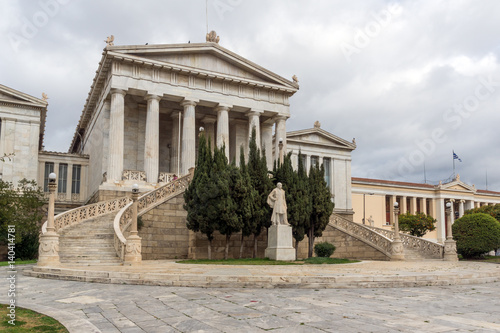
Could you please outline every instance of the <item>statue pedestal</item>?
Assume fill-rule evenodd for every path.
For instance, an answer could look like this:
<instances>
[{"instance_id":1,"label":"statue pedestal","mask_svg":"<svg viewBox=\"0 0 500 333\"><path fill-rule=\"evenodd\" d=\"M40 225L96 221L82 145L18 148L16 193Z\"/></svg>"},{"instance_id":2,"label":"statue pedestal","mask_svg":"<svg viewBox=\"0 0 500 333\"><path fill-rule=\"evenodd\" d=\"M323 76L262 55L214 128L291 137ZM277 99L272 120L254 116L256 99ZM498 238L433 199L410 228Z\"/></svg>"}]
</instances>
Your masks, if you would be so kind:
<instances>
[{"instance_id":1,"label":"statue pedestal","mask_svg":"<svg viewBox=\"0 0 500 333\"><path fill-rule=\"evenodd\" d=\"M268 246L265 251L265 256L272 260L287 261L292 261L296 260L295 249L293 246L292 227L288 225L273 225L269 228L268 235Z\"/></svg>"}]
</instances>

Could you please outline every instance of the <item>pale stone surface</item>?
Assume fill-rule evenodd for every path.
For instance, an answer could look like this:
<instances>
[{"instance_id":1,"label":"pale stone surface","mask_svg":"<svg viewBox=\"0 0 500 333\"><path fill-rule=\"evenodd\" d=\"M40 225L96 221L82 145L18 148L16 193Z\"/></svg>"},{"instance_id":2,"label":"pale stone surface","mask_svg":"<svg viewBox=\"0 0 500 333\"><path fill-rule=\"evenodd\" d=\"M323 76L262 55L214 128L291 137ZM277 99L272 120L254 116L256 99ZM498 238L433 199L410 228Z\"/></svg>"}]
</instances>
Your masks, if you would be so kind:
<instances>
[{"instance_id":1,"label":"pale stone surface","mask_svg":"<svg viewBox=\"0 0 500 333\"><path fill-rule=\"evenodd\" d=\"M194 167L195 165L196 148L195 143L195 111L196 101L186 100L180 104L184 107L183 116L182 142L181 165L181 175L184 175L188 173L189 168Z\"/></svg>"},{"instance_id":2,"label":"pale stone surface","mask_svg":"<svg viewBox=\"0 0 500 333\"><path fill-rule=\"evenodd\" d=\"M116 180L121 180L123 168L124 142L124 115L125 111L124 98L126 93L124 90L112 89L111 100L110 126L109 157L109 162L107 178L110 183Z\"/></svg>"},{"instance_id":3,"label":"pale stone surface","mask_svg":"<svg viewBox=\"0 0 500 333\"><path fill-rule=\"evenodd\" d=\"M159 102L161 98L156 95L146 95L147 105L147 113L145 133L144 165L144 167L147 177L147 181L150 183L158 183L159 161Z\"/></svg>"},{"instance_id":4,"label":"pale stone surface","mask_svg":"<svg viewBox=\"0 0 500 333\"><path fill-rule=\"evenodd\" d=\"M291 226L287 225L273 225L269 228L268 235L268 246L265 251L265 256L272 260L292 261L296 259L295 254L295 250L292 245L292 230Z\"/></svg>"},{"instance_id":5,"label":"pale stone surface","mask_svg":"<svg viewBox=\"0 0 500 333\"><path fill-rule=\"evenodd\" d=\"M229 106L219 105L215 110L217 113L217 137L216 142L218 149L225 145L225 151L226 157L230 158L229 157L229 120L228 116Z\"/></svg>"}]
</instances>

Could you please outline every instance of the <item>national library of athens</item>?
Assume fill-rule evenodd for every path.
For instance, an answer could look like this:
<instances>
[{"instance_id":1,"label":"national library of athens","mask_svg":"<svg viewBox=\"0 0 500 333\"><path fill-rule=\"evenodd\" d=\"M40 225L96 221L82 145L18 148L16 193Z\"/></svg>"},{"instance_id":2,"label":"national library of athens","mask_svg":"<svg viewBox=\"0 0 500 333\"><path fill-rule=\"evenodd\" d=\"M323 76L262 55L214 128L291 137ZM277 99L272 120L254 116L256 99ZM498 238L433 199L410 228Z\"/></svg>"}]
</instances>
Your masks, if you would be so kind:
<instances>
[{"instance_id":1,"label":"national library of athens","mask_svg":"<svg viewBox=\"0 0 500 333\"><path fill-rule=\"evenodd\" d=\"M286 79L220 46L218 35L210 33L206 43L151 45L114 45L110 40L104 49L73 137L68 152L50 152L43 149L46 117L51 113L45 96L40 99L0 84L0 155L15 153L11 158L0 164L0 174L3 180L15 183L22 178L35 179L45 192L49 192L49 173L57 173L55 232L60 235L60 262L86 261L65 250L64 235L73 232L83 238L98 223L108 226L113 246L103 250L102 260L119 263L124 261L130 248L127 238L129 233L132 186L137 183L139 190L139 214L144 224L141 230L143 259L206 258L206 239L186 228L183 193L190 180L190 170L195 167L199 134L202 130L214 146L223 147L229 160L239 161L241 145L247 156L250 135L255 128L258 147L265 151L268 168L272 169L274 161L283 153L291 152L293 166L297 167L300 150L306 167L320 163L325 167L325 179L330 189L335 207L328 227L318 241L326 240L334 242L337 247L336 256L366 259L391 260L390 240L394 222L394 202L399 204L400 212L423 212L437 219L437 229L424 237L425 241L434 244L429 257L442 256L448 225L466 210L477 206L500 203L500 192L481 190L461 181L458 175L452 182L433 185L351 177L351 152L356 149L356 142L345 140L322 129L320 122L326 123L330 119L320 119L305 129L287 132L287 119L291 116L289 98L300 91L298 77ZM239 250L240 237L233 237L230 254L235 257ZM214 249L216 257L222 255L222 237L216 237ZM264 253L266 236L264 232L259 240L259 255ZM446 202L453 202L451 222L446 212ZM305 240L299 250L299 257L305 257L307 249Z\"/></svg>"}]
</instances>

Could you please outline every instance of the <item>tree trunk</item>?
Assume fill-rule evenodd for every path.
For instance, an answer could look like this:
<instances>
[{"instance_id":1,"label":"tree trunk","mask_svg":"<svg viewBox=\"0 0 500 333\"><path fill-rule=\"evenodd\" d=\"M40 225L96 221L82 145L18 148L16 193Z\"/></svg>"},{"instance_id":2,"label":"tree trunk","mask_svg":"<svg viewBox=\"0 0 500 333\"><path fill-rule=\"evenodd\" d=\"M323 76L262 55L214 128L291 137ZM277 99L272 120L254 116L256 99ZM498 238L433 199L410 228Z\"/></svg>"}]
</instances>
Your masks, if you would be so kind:
<instances>
[{"instance_id":1,"label":"tree trunk","mask_svg":"<svg viewBox=\"0 0 500 333\"><path fill-rule=\"evenodd\" d=\"M212 258L211 253L211 249L212 241L210 238L208 241L208 259L211 260Z\"/></svg>"},{"instance_id":2,"label":"tree trunk","mask_svg":"<svg viewBox=\"0 0 500 333\"><path fill-rule=\"evenodd\" d=\"M314 236L314 225L312 225L310 230L309 231L308 238L309 243L308 250L308 256L310 259L313 255Z\"/></svg>"},{"instance_id":3,"label":"tree trunk","mask_svg":"<svg viewBox=\"0 0 500 333\"><path fill-rule=\"evenodd\" d=\"M224 259L226 260L228 259L229 245L231 235L227 234L229 235L226 235L226 242L225 246Z\"/></svg>"},{"instance_id":4,"label":"tree trunk","mask_svg":"<svg viewBox=\"0 0 500 333\"><path fill-rule=\"evenodd\" d=\"M296 239L295 242L295 257L297 261L298 259L298 245L299 243Z\"/></svg>"},{"instance_id":5,"label":"tree trunk","mask_svg":"<svg viewBox=\"0 0 500 333\"><path fill-rule=\"evenodd\" d=\"M254 243L253 254L253 258L257 258L257 236L258 235L254 234Z\"/></svg>"},{"instance_id":6,"label":"tree trunk","mask_svg":"<svg viewBox=\"0 0 500 333\"><path fill-rule=\"evenodd\" d=\"M241 236L240 250L239 255L239 259L242 259L243 252L244 248L244 237L243 232Z\"/></svg>"}]
</instances>

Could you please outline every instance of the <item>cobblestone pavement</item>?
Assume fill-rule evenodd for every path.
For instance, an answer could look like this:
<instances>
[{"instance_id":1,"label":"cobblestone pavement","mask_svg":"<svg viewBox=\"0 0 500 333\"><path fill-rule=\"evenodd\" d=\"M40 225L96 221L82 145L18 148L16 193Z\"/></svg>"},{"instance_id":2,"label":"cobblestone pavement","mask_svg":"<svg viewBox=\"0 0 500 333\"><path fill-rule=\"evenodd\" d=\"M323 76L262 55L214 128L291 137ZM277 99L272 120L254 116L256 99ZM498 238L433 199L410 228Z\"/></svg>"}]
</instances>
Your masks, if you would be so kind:
<instances>
[{"instance_id":1,"label":"cobblestone pavement","mask_svg":"<svg viewBox=\"0 0 500 333\"><path fill-rule=\"evenodd\" d=\"M500 332L500 283L439 287L352 289L277 289L195 288L104 284L38 279L17 274L17 298L19 305L34 308L38 306L51 310L48 314L66 314L68 319L63 323L85 319L103 332L261 332L268 330L275 332L484 332ZM72 325L72 332L92 332L87 328ZM1 292L0 301L7 302L7 292ZM1 273L6 276L6 269Z\"/></svg>"}]
</instances>

